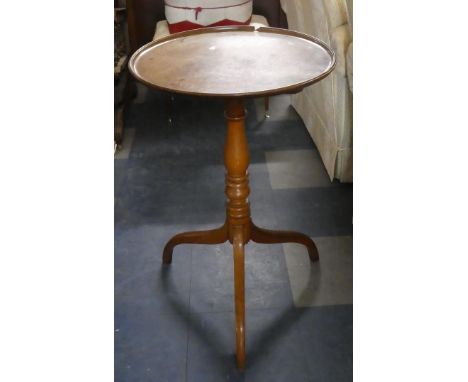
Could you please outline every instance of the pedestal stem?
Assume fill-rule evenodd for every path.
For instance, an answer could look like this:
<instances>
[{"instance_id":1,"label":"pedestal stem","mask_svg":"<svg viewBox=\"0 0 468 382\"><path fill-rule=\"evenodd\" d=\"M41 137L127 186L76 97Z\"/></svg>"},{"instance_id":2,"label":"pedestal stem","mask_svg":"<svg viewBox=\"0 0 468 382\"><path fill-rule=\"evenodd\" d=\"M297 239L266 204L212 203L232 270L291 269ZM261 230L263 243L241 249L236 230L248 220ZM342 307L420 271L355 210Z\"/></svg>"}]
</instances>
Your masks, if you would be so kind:
<instances>
[{"instance_id":1,"label":"pedestal stem","mask_svg":"<svg viewBox=\"0 0 468 382\"><path fill-rule=\"evenodd\" d=\"M227 134L224 157L226 170L226 175L225 192L227 197L226 210L229 239L232 244L235 230L241 229L243 233L243 243L249 242L250 236L250 208L248 200L248 196L250 192L247 168L249 164L249 159L248 146L245 131L245 113L243 101L240 99L230 99L227 103L226 115L227 123Z\"/></svg>"},{"instance_id":2,"label":"pedestal stem","mask_svg":"<svg viewBox=\"0 0 468 382\"><path fill-rule=\"evenodd\" d=\"M230 241L233 245L235 303L236 325L236 348L237 366L242 371L245 367L245 331L244 252L244 244L250 240L251 223L250 216L250 208L248 200L249 191L248 174L247 170L249 162L248 148L244 125L245 113L243 101L238 99L232 99L227 101L226 115L228 127L225 148L226 185L225 190L227 198L226 209L227 216L228 236Z\"/></svg>"},{"instance_id":3,"label":"pedestal stem","mask_svg":"<svg viewBox=\"0 0 468 382\"><path fill-rule=\"evenodd\" d=\"M249 157L247 141L245 133L245 111L242 99L232 98L227 101L226 111L227 127L227 133L224 156L226 171L225 191L227 199L226 206L226 221L221 227L211 230L180 233L169 240L164 248L163 261L166 265L171 263L173 250L176 245L189 243L198 244L219 244L229 240L233 246L234 276L235 309L236 323L236 349L237 365L240 370L245 369L245 281L244 260L245 244L251 240L257 243L281 243L292 242L306 245L311 261L318 261L318 253L314 243L307 235L298 232L288 231L276 231L259 228L251 221L248 197L250 192L248 174Z\"/></svg>"}]
</instances>

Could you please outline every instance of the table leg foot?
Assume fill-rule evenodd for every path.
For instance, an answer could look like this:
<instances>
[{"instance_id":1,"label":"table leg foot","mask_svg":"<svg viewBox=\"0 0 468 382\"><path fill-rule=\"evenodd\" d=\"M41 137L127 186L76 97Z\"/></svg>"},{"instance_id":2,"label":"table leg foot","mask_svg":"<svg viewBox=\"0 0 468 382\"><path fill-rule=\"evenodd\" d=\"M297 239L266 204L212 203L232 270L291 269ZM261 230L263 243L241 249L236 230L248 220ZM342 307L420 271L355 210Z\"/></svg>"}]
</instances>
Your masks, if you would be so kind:
<instances>
[{"instance_id":1,"label":"table leg foot","mask_svg":"<svg viewBox=\"0 0 468 382\"><path fill-rule=\"evenodd\" d=\"M318 251L315 244L312 239L308 236L302 233L291 231L281 231L264 229L259 227L252 223L251 226L251 240L257 243L265 244L286 243L297 243L305 245L308 251L309 257L312 262L318 261L319 259Z\"/></svg>"},{"instance_id":2,"label":"table leg foot","mask_svg":"<svg viewBox=\"0 0 468 382\"><path fill-rule=\"evenodd\" d=\"M163 253L163 264L170 264L172 261L172 256L173 250L176 245L183 244L220 244L226 242L228 239L227 227L225 223L224 225L218 228L212 230L198 231L186 232L178 234L173 237L169 240L164 248Z\"/></svg>"},{"instance_id":3,"label":"table leg foot","mask_svg":"<svg viewBox=\"0 0 468 382\"><path fill-rule=\"evenodd\" d=\"M244 240L241 228L240 229L235 231L233 239L234 274L235 298L236 333L236 350L237 366L239 370L245 370L245 296L244 285L245 287L244 278Z\"/></svg>"}]
</instances>

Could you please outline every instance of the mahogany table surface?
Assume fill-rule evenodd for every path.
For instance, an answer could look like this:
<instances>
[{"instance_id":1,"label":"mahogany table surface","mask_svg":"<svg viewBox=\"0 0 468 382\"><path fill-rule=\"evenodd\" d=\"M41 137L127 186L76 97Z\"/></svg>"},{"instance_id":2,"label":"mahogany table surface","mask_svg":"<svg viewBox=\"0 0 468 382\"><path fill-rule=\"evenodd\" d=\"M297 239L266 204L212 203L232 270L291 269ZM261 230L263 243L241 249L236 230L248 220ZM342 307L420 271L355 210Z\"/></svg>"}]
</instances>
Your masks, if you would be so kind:
<instances>
[{"instance_id":1,"label":"mahogany table surface","mask_svg":"<svg viewBox=\"0 0 468 382\"><path fill-rule=\"evenodd\" d=\"M334 69L335 59L333 51L319 39L300 33L283 29L262 27L257 29L252 26L206 28L174 34L162 39L146 44L133 55L129 63L129 67L133 75L140 81L152 87L172 92L202 96L229 97L246 97L265 96L284 93L295 93L327 76Z\"/></svg>"}]
</instances>

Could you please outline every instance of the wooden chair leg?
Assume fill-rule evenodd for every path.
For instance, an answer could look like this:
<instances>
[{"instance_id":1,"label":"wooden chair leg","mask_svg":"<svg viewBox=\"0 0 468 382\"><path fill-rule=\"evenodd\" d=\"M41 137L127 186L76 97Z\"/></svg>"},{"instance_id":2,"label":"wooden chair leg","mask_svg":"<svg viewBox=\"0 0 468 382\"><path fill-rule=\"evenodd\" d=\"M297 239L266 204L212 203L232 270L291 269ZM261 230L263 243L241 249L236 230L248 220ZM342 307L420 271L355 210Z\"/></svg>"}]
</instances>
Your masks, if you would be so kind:
<instances>
[{"instance_id":1,"label":"wooden chair leg","mask_svg":"<svg viewBox=\"0 0 468 382\"><path fill-rule=\"evenodd\" d=\"M269 97L264 97L265 115L264 113L265 117L266 118L270 118L269 109Z\"/></svg>"},{"instance_id":2,"label":"wooden chair leg","mask_svg":"<svg viewBox=\"0 0 468 382\"><path fill-rule=\"evenodd\" d=\"M169 125L172 126L173 118L173 109L174 95L167 93L165 93L164 96L165 109L166 117L167 115Z\"/></svg>"},{"instance_id":3,"label":"wooden chair leg","mask_svg":"<svg viewBox=\"0 0 468 382\"><path fill-rule=\"evenodd\" d=\"M239 370L245 370L245 293L244 286L245 288L244 277L244 239L242 234L242 230L241 228L234 233L233 242L234 272L235 296L235 306L236 328L236 350L237 366Z\"/></svg>"}]
</instances>

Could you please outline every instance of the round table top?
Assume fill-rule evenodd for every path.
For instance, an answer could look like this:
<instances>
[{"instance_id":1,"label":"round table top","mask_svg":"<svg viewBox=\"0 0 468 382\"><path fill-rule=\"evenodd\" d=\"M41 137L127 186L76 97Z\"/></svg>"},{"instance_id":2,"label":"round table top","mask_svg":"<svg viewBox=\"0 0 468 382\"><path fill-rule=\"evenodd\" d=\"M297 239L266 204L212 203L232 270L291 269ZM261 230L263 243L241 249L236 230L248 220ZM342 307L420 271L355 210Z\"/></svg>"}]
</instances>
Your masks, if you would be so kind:
<instances>
[{"instance_id":1,"label":"round table top","mask_svg":"<svg viewBox=\"0 0 468 382\"><path fill-rule=\"evenodd\" d=\"M333 69L335 64L335 54L324 42L308 35L288 30L276 28L255 28L250 26L204 28L175 34L147 44L134 53L129 62L130 71L139 81L156 88L172 92L203 96L232 97L265 96L284 93L295 93L327 76Z\"/></svg>"}]
</instances>

